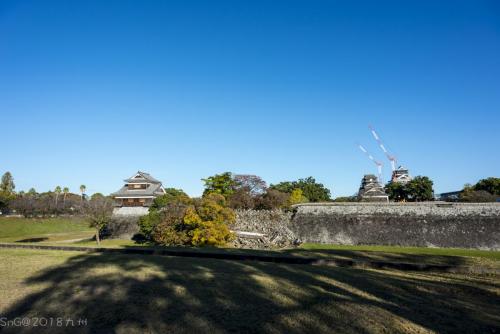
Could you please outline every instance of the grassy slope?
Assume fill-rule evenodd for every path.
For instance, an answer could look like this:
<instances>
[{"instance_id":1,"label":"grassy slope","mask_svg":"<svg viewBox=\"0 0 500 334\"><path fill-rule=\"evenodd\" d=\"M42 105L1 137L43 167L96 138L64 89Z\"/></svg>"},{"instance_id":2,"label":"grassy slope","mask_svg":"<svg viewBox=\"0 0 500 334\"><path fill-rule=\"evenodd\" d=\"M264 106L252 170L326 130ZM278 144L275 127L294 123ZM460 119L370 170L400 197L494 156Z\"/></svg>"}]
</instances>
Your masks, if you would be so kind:
<instances>
[{"instance_id":1,"label":"grassy slope","mask_svg":"<svg viewBox=\"0 0 500 334\"><path fill-rule=\"evenodd\" d=\"M219 333L227 332L288 333L310 332L319 333L344 332L470 332L485 333L500 329L500 284L497 277L407 273L399 272L266 263L116 254L86 254L70 252L0 249L0 314L9 318L27 316L77 318L87 318L88 323L85 331L89 333L101 331L123 333L151 331L155 332L182 333L202 332ZM12 328L11 333L23 333L21 328Z\"/></svg>"},{"instance_id":2,"label":"grassy slope","mask_svg":"<svg viewBox=\"0 0 500 334\"><path fill-rule=\"evenodd\" d=\"M54 218L40 219L36 218L32 219L18 218L8 218L2 217L0 220L0 242L22 242L23 240L36 239L33 241L42 241L46 242L79 239L92 236L94 232L83 219L75 218Z\"/></svg>"}]
</instances>

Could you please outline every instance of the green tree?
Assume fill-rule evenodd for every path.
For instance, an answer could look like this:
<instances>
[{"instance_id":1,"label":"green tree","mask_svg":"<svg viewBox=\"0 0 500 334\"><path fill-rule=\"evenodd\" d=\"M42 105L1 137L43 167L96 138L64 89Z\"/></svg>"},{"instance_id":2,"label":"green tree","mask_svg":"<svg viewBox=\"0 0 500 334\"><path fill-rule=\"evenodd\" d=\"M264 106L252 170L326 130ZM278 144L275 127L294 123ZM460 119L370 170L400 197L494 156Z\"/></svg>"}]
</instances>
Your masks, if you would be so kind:
<instances>
[{"instance_id":1,"label":"green tree","mask_svg":"<svg viewBox=\"0 0 500 334\"><path fill-rule=\"evenodd\" d=\"M12 174L9 172L5 172L7 173L4 173L1 179L0 187L0 191L4 191L8 193L13 193L15 188L14 180Z\"/></svg>"},{"instance_id":2,"label":"green tree","mask_svg":"<svg viewBox=\"0 0 500 334\"><path fill-rule=\"evenodd\" d=\"M313 177L309 177L296 181L287 181L279 183L275 185L271 185L270 188L278 191L286 193L291 194L293 190L297 189L301 189L304 196L307 197L310 202L316 202L331 201L331 194L329 189L322 184L317 182Z\"/></svg>"},{"instance_id":3,"label":"green tree","mask_svg":"<svg viewBox=\"0 0 500 334\"><path fill-rule=\"evenodd\" d=\"M270 185L270 189L276 190L283 193L291 194L291 193L293 190L299 188L297 187L297 183L296 181L290 182L292 181L284 181L274 185L272 184Z\"/></svg>"},{"instance_id":4,"label":"green tree","mask_svg":"<svg viewBox=\"0 0 500 334\"><path fill-rule=\"evenodd\" d=\"M98 194L94 194L90 200L85 202L83 206L83 210L85 215L86 216L90 226L94 228L96 232L95 235L97 244L100 245L100 234L104 228L111 221L113 208L113 201L109 198Z\"/></svg>"},{"instance_id":5,"label":"green tree","mask_svg":"<svg viewBox=\"0 0 500 334\"><path fill-rule=\"evenodd\" d=\"M483 179L482 179L478 182L476 184L473 188L477 191L481 190L497 196L500 196L500 178L490 177L489 178Z\"/></svg>"},{"instance_id":6,"label":"green tree","mask_svg":"<svg viewBox=\"0 0 500 334\"><path fill-rule=\"evenodd\" d=\"M405 184L394 182L390 182L386 185L385 190L391 200L398 201L430 201L434 199L433 195L433 183L428 177L424 176L418 176Z\"/></svg>"},{"instance_id":7,"label":"green tree","mask_svg":"<svg viewBox=\"0 0 500 334\"><path fill-rule=\"evenodd\" d=\"M226 173L218 174L214 175L202 180L204 183L205 190L204 188L203 196L209 194L214 193L222 195L227 198L234 192L237 185L236 181L233 178L231 172L224 172Z\"/></svg>"},{"instance_id":8,"label":"green tree","mask_svg":"<svg viewBox=\"0 0 500 334\"><path fill-rule=\"evenodd\" d=\"M193 205L193 201L185 192L180 189L170 188L165 189L165 194L156 198L149 210L148 215L142 216L139 220L140 235L146 240L151 241L153 232L157 225L163 222L163 236L158 235L163 241L163 243L173 242L174 239L178 241L183 239L182 234L173 236L174 230L167 232L169 228L168 226L176 226L181 220L185 212L185 210L189 205ZM174 237L171 241L168 237Z\"/></svg>"},{"instance_id":9,"label":"green tree","mask_svg":"<svg viewBox=\"0 0 500 334\"><path fill-rule=\"evenodd\" d=\"M483 190L472 190L470 191L463 191L463 192L459 194L459 201L462 202L482 203L487 202L496 202L497 196Z\"/></svg>"},{"instance_id":10,"label":"green tree","mask_svg":"<svg viewBox=\"0 0 500 334\"><path fill-rule=\"evenodd\" d=\"M83 200L86 189L86 186L82 184L79 188L81 193L81 203Z\"/></svg>"},{"instance_id":11,"label":"green tree","mask_svg":"<svg viewBox=\"0 0 500 334\"><path fill-rule=\"evenodd\" d=\"M494 195L487 191L483 190L476 190L475 191L476 187L469 184L465 184L463 189L459 195L459 202L473 202L477 203L488 202L495 202L497 198L497 195Z\"/></svg>"},{"instance_id":12,"label":"green tree","mask_svg":"<svg viewBox=\"0 0 500 334\"><path fill-rule=\"evenodd\" d=\"M153 203L150 209L156 210L160 209L164 207L170 202L177 200L184 201L187 203L191 201L189 197L183 190L174 188L165 188L165 193L166 194L159 196L153 200Z\"/></svg>"},{"instance_id":13,"label":"green tree","mask_svg":"<svg viewBox=\"0 0 500 334\"><path fill-rule=\"evenodd\" d=\"M10 203L16 198L16 194L12 192L9 192L4 190L0 190L0 213L4 213L7 211L9 211Z\"/></svg>"},{"instance_id":14,"label":"green tree","mask_svg":"<svg viewBox=\"0 0 500 334\"><path fill-rule=\"evenodd\" d=\"M68 192L69 194L69 189L68 187L64 187L63 190L62 189L64 195L63 196L63 205L65 208L66 203L66 199Z\"/></svg>"},{"instance_id":15,"label":"green tree","mask_svg":"<svg viewBox=\"0 0 500 334\"><path fill-rule=\"evenodd\" d=\"M7 173L4 173L1 179L0 188L0 212L3 212L8 211L9 203L16 198L15 192L14 191L15 187L14 180L10 172L5 172Z\"/></svg>"},{"instance_id":16,"label":"green tree","mask_svg":"<svg viewBox=\"0 0 500 334\"><path fill-rule=\"evenodd\" d=\"M401 183L395 182L389 182L385 187L385 191L388 195L390 200L391 200L399 202L403 201L407 201L409 200L409 196L408 191L405 185Z\"/></svg>"},{"instance_id":17,"label":"green tree","mask_svg":"<svg viewBox=\"0 0 500 334\"><path fill-rule=\"evenodd\" d=\"M56 186L55 190L54 191L56 195L55 198L55 206L57 209L58 200L60 193L61 195L62 190L60 186Z\"/></svg>"},{"instance_id":18,"label":"green tree","mask_svg":"<svg viewBox=\"0 0 500 334\"><path fill-rule=\"evenodd\" d=\"M434 198L433 183L428 177L424 176L417 176L407 183L406 187L411 201L432 201Z\"/></svg>"}]
</instances>

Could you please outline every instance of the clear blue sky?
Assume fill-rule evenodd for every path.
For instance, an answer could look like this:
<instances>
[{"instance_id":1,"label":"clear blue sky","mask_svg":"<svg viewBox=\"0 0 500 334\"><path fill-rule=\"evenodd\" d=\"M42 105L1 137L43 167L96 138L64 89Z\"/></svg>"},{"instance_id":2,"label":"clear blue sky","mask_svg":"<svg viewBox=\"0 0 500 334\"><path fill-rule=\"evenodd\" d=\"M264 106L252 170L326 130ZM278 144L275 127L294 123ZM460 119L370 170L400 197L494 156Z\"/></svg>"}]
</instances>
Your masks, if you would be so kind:
<instances>
[{"instance_id":1,"label":"clear blue sky","mask_svg":"<svg viewBox=\"0 0 500 334\"><path fill-rule=\"evenodd\" d=\"M497 1L104 1L4 1L0 1L0 111L3 142L0 158L0 172L12 171L19 191L34 187L41 192L58 186L69 186L75 193L83 182L90 192L112 193L122 185L122 180L140 169L149 172L169 186L182 188L192 195L202 194L201 178L224 171L257 174L270 183L312 175L339 196L356 192L363 174L376 172L375 166L357 149L356 142L362 143L385 163L385 178L389 178L389 165L369 133L368 124L374 124L388 148L415 175L426 175L434 180L436 192L456 190L483 177L500 176L500 7Z\"/></svg>"}]
</instances>

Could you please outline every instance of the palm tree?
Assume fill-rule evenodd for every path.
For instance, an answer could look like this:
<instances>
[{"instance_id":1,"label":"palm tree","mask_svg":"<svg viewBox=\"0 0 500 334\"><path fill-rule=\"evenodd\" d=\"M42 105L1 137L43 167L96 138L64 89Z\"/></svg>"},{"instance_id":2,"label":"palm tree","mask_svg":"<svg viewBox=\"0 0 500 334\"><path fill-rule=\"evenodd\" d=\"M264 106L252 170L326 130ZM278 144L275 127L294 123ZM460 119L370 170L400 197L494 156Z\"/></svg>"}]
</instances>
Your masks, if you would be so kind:
<instances>
[{"instance_id":1,"label":"palm tree","mask_svg":"<svg viewBox=\"0 0 500 334\"><path fill-rule=\"evenodd\" d=\"M63 198L63 206L65 206L66 197L69 192L69 188L68 187L64 187L63 190L64 197Z\"/></svg>"},{"instance_id":2,"label":"palm tree","mask_svg":"<svg viewBox=\"0 0 500 334\"><path fill-rule=\"evenodd\" d=\"M55 198L56 210L57 208L58 198L60 194L62 191L62 190L60 186L58 186L56 187L54 192L56 193L56 200Z\"/></svg>"},{"instance_id":3,"label":"palm tree","mask_svg":"<svg viewBox=\"0 0 500 334\"><path fill-rule=\"evenodd\" d=\"M83 197L86 189L86 186L82 184L81 186L80 184L81 199L81 201L83 201Z\"/></svg>"}]
</instances>

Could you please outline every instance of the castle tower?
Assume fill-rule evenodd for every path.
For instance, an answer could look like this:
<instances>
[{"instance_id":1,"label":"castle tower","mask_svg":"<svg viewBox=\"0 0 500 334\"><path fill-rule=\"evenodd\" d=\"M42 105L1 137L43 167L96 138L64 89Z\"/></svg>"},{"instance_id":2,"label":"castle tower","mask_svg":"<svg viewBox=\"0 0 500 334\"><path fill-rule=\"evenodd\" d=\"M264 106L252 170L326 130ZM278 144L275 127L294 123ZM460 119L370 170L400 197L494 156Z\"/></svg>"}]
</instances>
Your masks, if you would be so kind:
<instances>
[{"instance_id":1,"label":"castle tower","mask_svg":"<svg viewBox=\"0 0 500 334\"><path fill-rule=\"evenodd\" d=\"M363 177L360 188L358 194L358 199L363 202L388 202L389 200L388 196L385 192L383 186L379 182L377 177L372 174L368 174Z\"/></svg>"},{"instance_id":2,"label":"castle tower","mask_svg":"<svg viewBox=\"0 0 500 334\"><path fill-rule=\"evenodd\" d=\"M161 182L152 177L150 174L144 172L138 171L135 175L123 181L126 183L121 189L111 195L115 201L115 207L150 207L154 199L159 196L165 194L165 191Z\"/></svg>"},{"instance_id":3,"label":"castle tower","mask_svg":"<svg viewBox=\"0 0 500 334\"><path fill-rule=\"evenodd\" d=\"M412 178L409 173L409 170L401 166L400 166L395 170L393 171L392 175L391 182L405 184L412 180Z\"/></svg>"}]
</instances>

